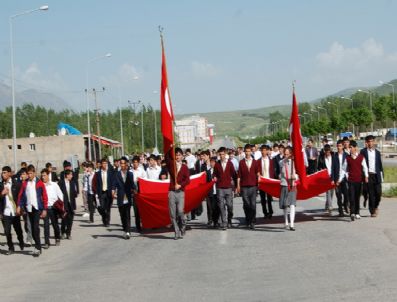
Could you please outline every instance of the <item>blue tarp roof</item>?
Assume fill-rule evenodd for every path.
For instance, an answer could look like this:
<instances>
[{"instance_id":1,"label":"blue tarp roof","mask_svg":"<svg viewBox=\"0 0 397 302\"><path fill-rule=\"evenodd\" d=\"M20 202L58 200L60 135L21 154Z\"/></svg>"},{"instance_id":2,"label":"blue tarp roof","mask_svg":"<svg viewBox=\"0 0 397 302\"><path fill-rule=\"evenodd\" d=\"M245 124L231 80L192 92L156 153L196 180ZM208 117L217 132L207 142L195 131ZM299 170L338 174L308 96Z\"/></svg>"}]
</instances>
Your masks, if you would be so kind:
<instances>
[{"instance_id":1,"label":"blue tarp roof","mask_svg":"<svg viewBox=\"0 0 397 302\"><path fill-rule=\"evenodd\" d=\"M68 124L60 122L57 127L58 131L62 130L60 129L65 129L67 133L67 134L72 135L82 135L82 133L78 130L72 126Z\"/></svg>"},{"instance_id":2,"label":"blue tarp roof","mask_svg":"<svg viewBox=\"0 0 397 302\"><path fill-rule=\"evenodd\" d=\"M343 138L344 137L349 137L353 136L353 133L351 132L342 132L344 133L340 133L339 137Z\"/></svg>"},{"instance_id":3,"label":"blue tarp roof","mask_svg":"<svg viewBox=\"0 0 397 302\"><path fill-rule=\"evenodd\" d=\"M396 135L395 134L397 135L397 128L393 128L389 129L389 130L392 135Z\"/></svg>"}]
</instances>

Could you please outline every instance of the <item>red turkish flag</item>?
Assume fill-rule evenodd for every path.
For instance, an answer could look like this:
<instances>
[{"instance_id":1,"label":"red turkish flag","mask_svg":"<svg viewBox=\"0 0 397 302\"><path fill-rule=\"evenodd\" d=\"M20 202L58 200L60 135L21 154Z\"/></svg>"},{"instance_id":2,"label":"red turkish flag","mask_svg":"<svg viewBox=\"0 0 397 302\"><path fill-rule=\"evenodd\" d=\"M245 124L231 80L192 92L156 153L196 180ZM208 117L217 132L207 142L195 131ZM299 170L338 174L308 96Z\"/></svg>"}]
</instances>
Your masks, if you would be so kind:
<instances>
[{"instance_id":1,"label":"red turkish flag","mask_svg":"<svg viewBox=\"0 0 397 302\"><path fill-rule=\"evenodd\" d=\"M166 66L166 61L163 40L161 40L162 48L162 52L161 81L161 93L160 97L161 105L161 129L163 137L163 147L164 155L170 151L171 147L174 143L173 130L173 124L174 118L171 101L168 85L167 71Z\"/></svg>"},{"instance_id":2,"label":"red turkish flag","mask_svg":"<svg viewBox=\"0 0 397 302\"><path fill-rule=\"evenodd\" d=\"M307 188L306 181L306 170L304 158L305 154L304 155L305 150L302 141L300 122L298 114L298 107L294 90L293 92L292 111L290 121L290 140L292 144L293 151L294 157L295 168L300 180L301 185L305 189Z\"/></svg>"}]
</instances>

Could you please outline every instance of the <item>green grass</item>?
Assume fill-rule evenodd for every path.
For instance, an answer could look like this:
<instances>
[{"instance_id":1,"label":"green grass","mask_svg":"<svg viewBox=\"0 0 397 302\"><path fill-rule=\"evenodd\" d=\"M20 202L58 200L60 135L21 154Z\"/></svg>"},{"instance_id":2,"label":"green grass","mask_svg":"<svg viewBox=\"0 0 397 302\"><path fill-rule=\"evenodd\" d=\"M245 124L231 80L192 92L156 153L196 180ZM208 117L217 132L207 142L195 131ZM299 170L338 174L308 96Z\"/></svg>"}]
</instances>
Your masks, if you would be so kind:
<instances>
[{"instance_id":1,"label":"green grass","mask_svg":"<svg viewBox=\"0 0 397 302\"><path fill-rule=\"evenodd\" d=\"M387 183L397 183L397 167L384 167L384 177L385 175L384 182Z\"/></svg>"},{"instance_id":2,"label":"green grass","mask_svg":"<svg viewBox=\"0 0 397 302\"><path fill-rule=\"evenodd\" d=\"M396 197L397 195L397 187L391 187L390 189L382 193L384 194L381 194L385 197Z\"/></svg>"}]
</instances>

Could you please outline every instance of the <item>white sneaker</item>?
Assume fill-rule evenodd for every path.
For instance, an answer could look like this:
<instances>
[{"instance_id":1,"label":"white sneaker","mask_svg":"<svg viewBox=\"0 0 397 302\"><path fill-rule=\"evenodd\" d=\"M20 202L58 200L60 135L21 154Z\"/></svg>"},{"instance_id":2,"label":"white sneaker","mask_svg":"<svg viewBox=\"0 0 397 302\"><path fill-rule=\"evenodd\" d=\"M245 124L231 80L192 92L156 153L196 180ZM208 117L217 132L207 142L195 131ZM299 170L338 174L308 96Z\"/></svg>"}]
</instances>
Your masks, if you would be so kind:
<instances>
[{"instance_id":1,"label":"white sneaker","mask_svg":"<svg viewBox=\"0 0 397 302\"><path fill-rule=\"evenodd\" d=\"M124 239L127 239L125 240L130 239L130 234L127 232L125 232L124 235Z\"/></svg>"},{"instance_id":2,"label":"white sneaker","mask_svg":"<svg viewBox=\"0 0 397 302\"><path fill-rule=\"evenodd\" d=\"M88 213L84 213L82 217L85 218L89 217L89 214Z\"/></svg>"},{"instance_id":3,"label":"white sneaker","mask_svg":"<svg viewBox=\"0 0 397 302\"><path fill-rule=\"evenodd\" d=\"M356 214L356 219L360 219L362 217L358 214Z\"/></svg>"}]
</instances>

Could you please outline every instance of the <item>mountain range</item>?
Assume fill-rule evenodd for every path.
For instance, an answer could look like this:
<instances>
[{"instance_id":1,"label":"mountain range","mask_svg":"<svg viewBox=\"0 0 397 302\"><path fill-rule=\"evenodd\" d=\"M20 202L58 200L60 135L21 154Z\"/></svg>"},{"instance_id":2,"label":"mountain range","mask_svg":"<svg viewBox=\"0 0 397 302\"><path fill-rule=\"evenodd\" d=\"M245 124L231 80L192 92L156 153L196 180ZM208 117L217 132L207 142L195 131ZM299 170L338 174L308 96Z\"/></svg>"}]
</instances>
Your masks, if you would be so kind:
<instances>
[{"instance_id":1,"label":"mountain range","mask_svg":"<svg viewBox=\"0 0 397 302\"><path fill-rule=\"evenodd\" d=\"M43 92L38 90L32 89L27 89L29 90L17 91L15 95L15 100L17 107L27 103L31 103L35 105L39 105L46 108L50 108L59 111L69 108L70 110L70 106L61 98L51 93ZM3 111L3 109L12 105L12 96L11 87L0 82L0 107Z\"/></svg>"}]
</instances>

